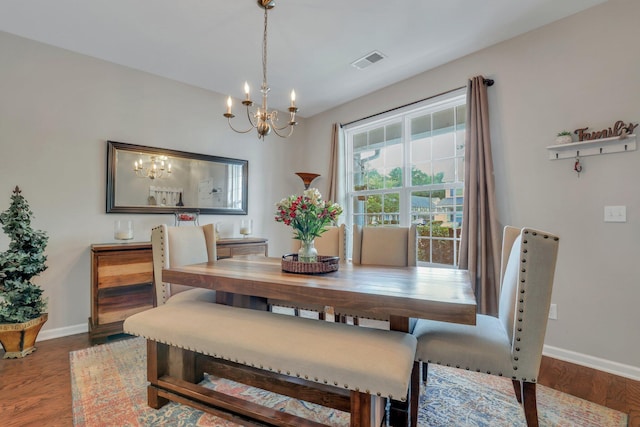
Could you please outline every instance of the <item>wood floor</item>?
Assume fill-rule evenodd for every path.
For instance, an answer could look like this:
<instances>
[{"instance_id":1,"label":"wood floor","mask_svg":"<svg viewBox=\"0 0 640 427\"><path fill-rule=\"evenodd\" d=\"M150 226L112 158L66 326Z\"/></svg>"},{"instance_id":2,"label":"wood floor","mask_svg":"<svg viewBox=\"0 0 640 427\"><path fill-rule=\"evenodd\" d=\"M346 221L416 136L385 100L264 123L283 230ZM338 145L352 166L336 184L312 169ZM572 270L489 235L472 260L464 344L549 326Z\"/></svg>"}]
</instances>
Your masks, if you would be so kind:
<instances>
[{"instance_id":1,"label":"wood floor","mask_svg":"<svg viewBox=\"0 0 640 427\"><path fill-rule=\"evenodd\" d=\"M71 391L69 359L69 352L90 347L89 335L85 333L61 338L43 341L36 343L37 350L27 357L20 359L0 359L0 424L7 427L46 426L63 426L68 427L73 425L71 405ZM0 350L0 356L4 356L4 351Z\"/></svg>"},{"instance_id":2,"label":"wood floor","mask_svg":"<svg viewBox=\"0 0 640 427\"><path fill-rule=\"evenodd\" d=\"M85 333L36 343L38 351L22 359L0 359L0 423L3 427L50 426L72 426L70 373L69 366L69 352L90 346L89 335ZM631 380L558 360L544 357L540 374L539 383L596 403L630 414L629 427L640 427L640 382ZM0 358L5 353L0 350Z\"/></svg>"}]
</instances>

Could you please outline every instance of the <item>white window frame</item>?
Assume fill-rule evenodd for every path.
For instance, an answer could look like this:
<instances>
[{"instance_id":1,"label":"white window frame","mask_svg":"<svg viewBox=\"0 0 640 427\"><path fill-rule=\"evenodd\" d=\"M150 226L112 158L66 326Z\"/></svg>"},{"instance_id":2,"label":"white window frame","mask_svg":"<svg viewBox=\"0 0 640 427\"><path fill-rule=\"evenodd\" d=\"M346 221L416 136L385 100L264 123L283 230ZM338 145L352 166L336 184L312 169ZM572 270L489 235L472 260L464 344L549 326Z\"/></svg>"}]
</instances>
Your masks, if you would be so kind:
<instances>
[{"instance_id":1,"label":"white window frame","mask_svg":"<svg viewBox=\"0 0 640 427\"><path fill-rule=\"evenodd\" d=\"M354 198L356 194L362 196L395 193L400 193L399 212L399 222L396 226L406 227L411 225L411 195L413 191L424 189L423 186L411 186L411 160L410 139L411 119L424 115L466 104L466 87L399 109L377 116L368 120L344 126L345 144L345 173L346 195L345 218L348 229L352 229L354 222ZM353 148L353 136L367 130L383 127L401 121L401 137L403 148L403 186L394 188L354 191ZM464 185L463 176L459 176L459 181L454 183L434 184L429 185L430 190L448 189L452 188L462 190ZM424 265L455 268L455 265L419 262L420 265ZM454 244L454 264L457 264L458 257L457 250L458 245ZM438 238L445 240L457 240L453 238Z\"/></svg>"}]
</instances>

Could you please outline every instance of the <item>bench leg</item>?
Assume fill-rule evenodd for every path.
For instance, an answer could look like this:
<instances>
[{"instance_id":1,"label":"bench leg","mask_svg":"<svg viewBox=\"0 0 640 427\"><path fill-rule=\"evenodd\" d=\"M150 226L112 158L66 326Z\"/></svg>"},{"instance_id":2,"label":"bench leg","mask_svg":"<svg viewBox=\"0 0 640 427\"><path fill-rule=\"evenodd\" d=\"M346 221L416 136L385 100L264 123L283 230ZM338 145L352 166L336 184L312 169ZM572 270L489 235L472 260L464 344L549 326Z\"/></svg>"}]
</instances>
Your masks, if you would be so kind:
<instances>
[{"instance_id":1,"label":"bench leg","mask_svg":"<svg viewBox=\"0 0 640 427\"><path fill-rule=\"evenodd\" d=\"M384 417L385 405L385 401L386 399L368 394L352 391L351 394L351 401L350 424L351 427L363 427L380 426Z\"/></svg>"},{"instance_id":2,"label":"bench leg","mask_svg":"<svg viewBox=\"0 0 640 427\"><path fill-rule=\"evenodd\" d=\"M170 402L165 398L159 397L157 386L159 378L166 374L168 363L168 348L167 346L152 340L147 340L147 377L150 384L147 389L148 399L148 405L154 409L158 409Z\"/></svg>"},{"instance_id":3,"label":"bench leg","mask_svg":"<svg viewBox=\"0 0 640 427\"><path fill-rule=\"evenodd\" d=\"M168 362L166 373L172 377L184 380L196 384L204 379L204 371L198 366L196 353L188 350L174 347L169 347Z\"/></svg>"}]
</instances>

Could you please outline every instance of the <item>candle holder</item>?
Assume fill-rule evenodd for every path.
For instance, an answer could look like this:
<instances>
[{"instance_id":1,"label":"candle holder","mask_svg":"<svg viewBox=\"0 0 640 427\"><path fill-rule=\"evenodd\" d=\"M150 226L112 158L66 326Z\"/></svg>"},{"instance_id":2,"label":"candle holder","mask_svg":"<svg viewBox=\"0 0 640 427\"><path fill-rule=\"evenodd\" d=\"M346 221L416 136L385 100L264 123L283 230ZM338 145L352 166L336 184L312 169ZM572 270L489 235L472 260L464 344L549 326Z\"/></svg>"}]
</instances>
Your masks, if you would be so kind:
<instances>
[{"instance_id":1,"label":"candle holder","mask_svg":"<svg viewBox=\"0 0 640 427\"><path fill-rule=\"evenodd\" d=\"M115 220L114 223L114 238L117 240L129 240L133 239L133 220Z\"/></svg>"},{"instance_id":2,"label":"candle holder","mask_svg":"<svg viewBox=\"0 0 640 427\"><path fill-rule=\"evenodd\" d=\"M243 219L242 221L241 219L240 230L239 229L240 233L245 238L247 238L251 233L252 235L252 229L253 221L250 219Z\"/></svg>"}]
</instances>

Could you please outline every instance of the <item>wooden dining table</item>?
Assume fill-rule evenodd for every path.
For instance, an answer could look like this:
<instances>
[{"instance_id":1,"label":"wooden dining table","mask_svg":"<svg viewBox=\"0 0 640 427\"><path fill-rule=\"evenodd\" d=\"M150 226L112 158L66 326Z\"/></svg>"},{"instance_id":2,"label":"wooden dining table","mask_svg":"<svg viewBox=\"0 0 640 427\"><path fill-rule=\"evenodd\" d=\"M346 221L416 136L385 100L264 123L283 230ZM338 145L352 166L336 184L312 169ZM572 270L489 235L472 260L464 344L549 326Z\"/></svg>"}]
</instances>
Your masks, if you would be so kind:
<instances>
[{"instance_id":1,"label":"wooden dining table","mask_svg":"<svg viewBox=\"0 0 640 427\"><path fill-rule=\"evenodd\" d=\"M214 263L204 263L163 269L163 281L217 290L219 302L226 303L228 294L237 294L302 303L330 306L369 314L373 317L390 316L392 320L391 329L408 331L408 318L419 318L474 325L476 317L476 301L467 270L425 267L394 267L367 265L341 264L338 270L327 274L296 274L282 271L280 259L257 256L248 256L219 260Z\"/></svg>"},{"instance_id":2,"label":"wooden dining table","mask_svg":"<svg viewBox=\"0 0 640 427\"><path fill-rule=\"evenodd\" d=\"M218 303L232 304L234 295L240 295L324 306L337 307L344 311L351 311L369 315L374 318L389 318L391 330L409 332L409 318L419 318L473 325L476 319L476 301L467 270L417 266L405 267L341 264L338 270L325 274L299 274L282 271L281 259L256 256L227 258L216 262L174 267L163 270L163 281L172 283L216 290ZM407 408L403 407L398 410L401 414L402 424L408 419Z\"/></svg>"}]
</instances>

